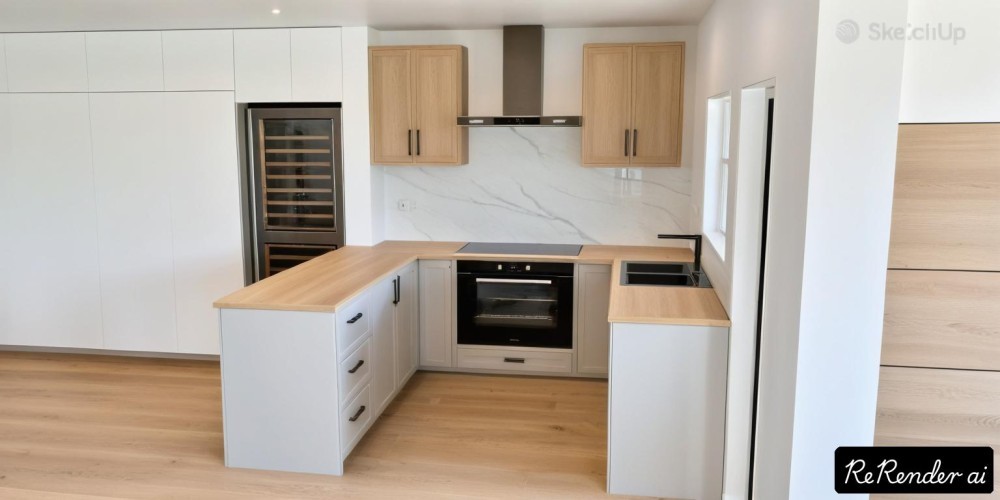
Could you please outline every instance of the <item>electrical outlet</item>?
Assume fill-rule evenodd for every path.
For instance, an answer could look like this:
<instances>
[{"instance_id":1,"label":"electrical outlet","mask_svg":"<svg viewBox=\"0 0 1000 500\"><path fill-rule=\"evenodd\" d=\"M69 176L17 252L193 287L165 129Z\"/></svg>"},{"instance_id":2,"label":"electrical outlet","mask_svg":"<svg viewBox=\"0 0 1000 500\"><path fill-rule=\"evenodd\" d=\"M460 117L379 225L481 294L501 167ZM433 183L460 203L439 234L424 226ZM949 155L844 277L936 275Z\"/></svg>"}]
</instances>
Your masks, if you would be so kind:
<instances>
[{"instance_id":1,"label":"electrical outlet","mask_svg":"<svg viewBox=\"0 0 1000 500\"><path fill-rule=\"evenodd\" d=\"M399 199L397 203L397 207L399 211L410 211L415 208L415 204L412 200L404 199Z\"/></svg>"}]
</instances>

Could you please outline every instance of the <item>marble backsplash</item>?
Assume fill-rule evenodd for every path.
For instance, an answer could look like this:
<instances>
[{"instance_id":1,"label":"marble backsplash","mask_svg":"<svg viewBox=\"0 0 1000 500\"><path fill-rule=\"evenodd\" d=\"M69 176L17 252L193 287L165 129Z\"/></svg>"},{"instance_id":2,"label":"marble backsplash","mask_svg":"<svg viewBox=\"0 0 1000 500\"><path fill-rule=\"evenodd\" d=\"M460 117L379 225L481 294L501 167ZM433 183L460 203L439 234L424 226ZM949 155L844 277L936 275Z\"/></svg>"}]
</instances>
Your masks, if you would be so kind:
<instances>
[{"instance_id":1,"label":"marble backsplash","mask_svg":"<svg viewBox=\"0 0 1000 500\"><path fill-rule=\"evenodd\" d=\"M543 128L520 127L516 128L470 128L470 163L461 167L385 167L385 238L396 240L473 241L603 244L657 244L656 233L687 233L690 207L690 167L629 169L581 167L580 162L581 132L579 128ZM412 202L411 211L398 210L399 200Z\"/></svg>"}]
</instances>

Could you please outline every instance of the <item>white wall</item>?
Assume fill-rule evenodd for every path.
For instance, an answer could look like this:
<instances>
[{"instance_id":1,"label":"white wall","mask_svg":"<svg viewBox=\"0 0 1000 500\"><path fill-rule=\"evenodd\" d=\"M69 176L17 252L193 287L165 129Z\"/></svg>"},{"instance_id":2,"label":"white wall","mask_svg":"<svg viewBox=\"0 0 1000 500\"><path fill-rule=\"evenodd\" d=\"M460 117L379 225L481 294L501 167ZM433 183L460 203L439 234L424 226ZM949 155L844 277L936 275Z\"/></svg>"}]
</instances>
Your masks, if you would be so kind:
<instances>
[{"instance_id":1,"label":"white wall","mask_svg":"<svg viewBox=\"0 0 1000 500\"><path fill-rule=\"evenodd\" d=\"M761 182L742 175L738 147L742 88L773 78L777 86L772 161L771 223L773 236L768 245L768 268L773 270L766 279L765 331L760 416L757 456L756 498L788 498L793 401L798 333L805 221L803 217L808 173L815 57L817 2L797 0L717 0L699 26L699 65L695 100L693 206L699 209L702 204L707 98L728 91L732 94L732 112L730 196L731 206L737 205L735 182ZM725 498L746 498L749 451L750 394L752 390L756 300L756 280L740 282L742 288L731 292L732 260L723 263L711 246L707 244L703 262L732 317L727 416ZM729 218L732 231L727 244L754 237L752 232L759 222L731 211ZM695 227L701 227L701 212L694 211ZM750 274L753 270L737 269L735 274ZM732 246L726 253L733 256Z\"/></svg>"},{"instance_id":2,"label":"white wall","mask_svg":"<svg viewBox=\"0 0 1000 500\"><path fill-rule=\"evenodd\" d=\"M833 451L839 446L871 446L874 436L885 291L885 271L887 267L904 42L861 38L852 44L844 43L834 35L842 20L850 18L863 25L867 21L906 26L907 0L822 0L820 6L815 95L814 99L801 316L799 332L790 498L837 498L827 482L834 468Z\"/></svg>"},{"instance_id":3,"label":"white wall","mask_svg":"<svg viewBox=\"0 0 1000 500\"><path fill-rule=\"evenodd\" d=\"M905 123L976 122L1000 122L1000 32L997 28L1000 17L1000 2L993 0L909 0L908 23L914 26L943 27L942 33L949 33L956 29L964 30L965 38L961 40L911 40L906 42L904 59L902 92L899 121Z\"/></svg>"},{"instance_id":4,"label":"white wall","mask_svg":"<svg viewBox=\"0 0 1000 500\"><path fill-rule=\"evenodd\" d=\"M381 172L372 170L369 158L368 60L367 51L370 30L366 27L342 28L342 47L343 73L342 144L346 241L350 245L371 245L381 241L381 236L377 240L374 231L377 227L374 215L378 210L372 203L373 184L379 185Z\"/></svg>"},{"instance_id":5,"label":"white wall","mask_svg":"<svg viewBox=\"0 0 1000 500\"><path fill-rule=\"evenodd\" d=\"M635 28L545 29L544 113L551 115L580 115L582 106L582 49L584 43L674 41L686 41L683 156L681 168L601 169L580 167L580 129L474 128L470 130L470 164L462 167L385 167L385 239L482 240L583 243L662 244L654 235L661 232L688 232L694 86L697 46L695 27ZM469 114L474 115L498 115L502 113L502 29L484 30L387 31L377 33L381 45L438 44L462 44L469 49ZM400 211L395 207L400 199L416 202L413 211Z\"/></svg>"},{"instance_id":6,"label":"white wall","mask_svg":"<svg viewBox=\"0 0 1000 500\"><path fill-rule=\"evenodd\" d=\"M746 244L760 236L758 214L738 212L737 183L760 183L760 178L740 172L740 89L773 79L776 99L773 137L769 229L756 453L755 498L822 498L835 496L829 482L835 440L864 445L872 437L884 272L870 272L885 267L895 128L890 116L896 108L902 52L895 46L833 46L836 23L846 17L884 17L887 22L899 21L905 12L897 0L866 7L865 2L847 2L835 10L825 0L717 0L700 25L694 140L693 217L700 225L703 180L706 98L727 91L732 92L734 130L730 151L737 151L730 183L730 233L726 255L753 250ZM753 341L757 288L754 259L724 261L710 246L704 261L732 316L725 498L746 498L749 423L753 370ZM848 276L858 277L836 263L843 260L870 273L855 290L846 290ZM859 210L870 210L865 223L856 225ZM838 386L840 376L856 368L857 375L845 375L846 387ZM857 248L843 248L849 234ZM844 323L851 323L856 330L845 333Z\"/></svg>"}]
</instances>

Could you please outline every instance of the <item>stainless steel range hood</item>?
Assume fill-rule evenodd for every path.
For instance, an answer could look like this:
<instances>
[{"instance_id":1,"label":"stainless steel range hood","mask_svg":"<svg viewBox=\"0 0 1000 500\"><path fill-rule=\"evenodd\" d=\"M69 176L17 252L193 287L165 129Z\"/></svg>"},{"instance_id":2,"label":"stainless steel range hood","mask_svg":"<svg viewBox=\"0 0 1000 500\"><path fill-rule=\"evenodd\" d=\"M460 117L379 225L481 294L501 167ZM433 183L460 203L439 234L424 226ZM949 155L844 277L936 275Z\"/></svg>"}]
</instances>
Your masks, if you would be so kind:
<instances>
[{"instance_id":1,"label":"stainless steel range hood","mask_svg":"<svg viewBox=\"0 0 1000 500\"><path fill-rule=\"evenodd\" d=\"M542 116L544 34L543 27L539 25L526 25L524 26L504 26L503 31L503 116L462 116L458 118L458 126L581 126L581 116Z\"/></svg>"}]
</instances>

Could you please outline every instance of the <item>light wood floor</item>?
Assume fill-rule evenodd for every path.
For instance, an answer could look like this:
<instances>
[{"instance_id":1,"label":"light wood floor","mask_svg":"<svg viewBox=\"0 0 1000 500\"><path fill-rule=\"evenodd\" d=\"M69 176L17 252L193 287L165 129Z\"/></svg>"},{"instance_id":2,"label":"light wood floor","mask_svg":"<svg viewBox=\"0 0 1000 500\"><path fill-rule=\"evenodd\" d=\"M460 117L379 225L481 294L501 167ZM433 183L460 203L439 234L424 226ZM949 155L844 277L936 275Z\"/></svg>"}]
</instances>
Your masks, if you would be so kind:
<instances>
[{"instance_id":1,"label":"light wood floor","mask_svg":"<svg viewBox=\"0 0 1000 500\"><path fill-rule=\"evenodd\" d=\"M605 498L607 382L590 380L487 376L418 372L348 459L343 478L224 468L219 369L216 362L144 359L118 357L0 352L0 498L241 498Z\"/></svg>"}]
</instances>

